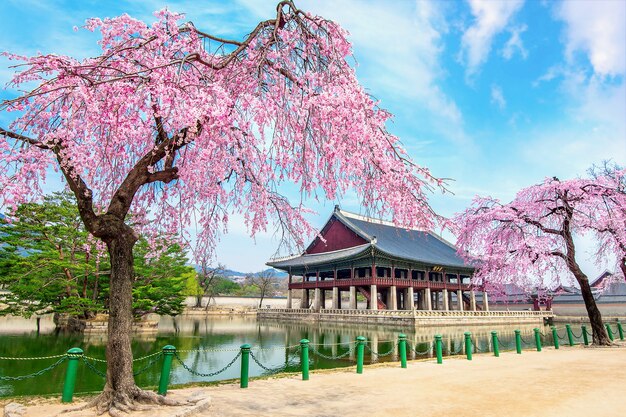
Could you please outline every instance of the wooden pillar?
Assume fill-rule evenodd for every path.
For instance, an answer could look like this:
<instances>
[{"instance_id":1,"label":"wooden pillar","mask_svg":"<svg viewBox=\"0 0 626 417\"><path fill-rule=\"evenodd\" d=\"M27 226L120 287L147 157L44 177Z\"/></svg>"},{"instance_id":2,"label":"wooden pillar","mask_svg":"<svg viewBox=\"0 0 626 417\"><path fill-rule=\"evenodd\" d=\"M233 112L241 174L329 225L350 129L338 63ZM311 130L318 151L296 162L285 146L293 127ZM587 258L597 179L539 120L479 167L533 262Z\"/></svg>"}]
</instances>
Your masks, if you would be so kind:
<instances>
[{"instance_id":1,"label":"wooden pillar","mask_svg":"<svg viewBox=\"0 0 626 417\"><path fill-rule=\"evenodd\" d=\"M483 311L489 311L488 296L487 292L485 291L483 291Z\"/></svg>"},{"instance_id":2,"label":"wooden pillar","mask_svg":"<svg viewBox=\"0 0 626 417\"><path fill-rule=\"evenodd\" d=\"M414 291L413 287L408 287L407 290L407 296L405 302L405 309L408 310L413 310L414 308Z\"/></svg>"},{"instance_id":3,"label":"wooden pillar","mask_svg":"<svg viewBox=\"0 0 626 417\"><path fill-rule=\"evenodd\" d=\"M470 305L471 311L475 311L477 310L476 303L475 291L471 289L470 294Z\"/></svg>"},{"instance_id":4,"label":"wooden pillar","mask_svg":"<svg viewBox=\"0 0 626 417\"><path fill-rule=\"evenodd\" d=\"M321 302L321 298L320 291L322 291L318 288L315 288L314 293L314 301L313 306L315 311L319 311L320 310Z\"/></svg>"},{"instance_id":5,"label":"wooden pillar","mask_svg":"<svg viewBox=\"0 0 626 417\"><path fill-rule=\"evenodd\" d=\"M324 289L320 289L320 309L325 309L326 307L326 292Z\"/></svg>"},{"instance_id":6,"label":"wooden pillar","mask_svg":"<svg viewBox=\"0 0 626 417\"><path fill-rule=\"evenodd\" d=\"M395 285L392 285L389 289L389 300L388 309L393 310L398 310L397 289Z\"/></svg>"},{"instance_id":7,"label":"wooden pillar","mask_svg":"<svg viewBox=\"0 0 626 417\"><path fill-rule=\"evenodd\" d=\"M292 309L292 290L290 289L288 289L287 294L287 301L286 308L288 309Z\"/></svg>"},{"instance_id":8,"label":"wooden pillar","mask_svg":"<svg viewBox=\"0 0 626 417\"><path fill-rule=\"evenodd\" d=\"M339 309L340 307L339 302L340 304L339 298L340 300L340 292L338 287L336 286L333 287L332 304L332 308L335 309Z\"/></svg>"},{"instance_id":9,"label":"wooden pillar","mask_svg":"<svg viewBox=\"0 0 626 417\"><path fill-rule=\"evenodd\" d=\"M307 289L303 289L302 292L302 296L300 302L300 307L301 309L305 309L309 308L309 290Z\"/></svg>"},{"instance_id":10,"label":"wooden pillar","mask_svg":"<svg viewBox=\"0 0 626 417\"><path fill-rule=\"evenodd\" d=\"M431 292L430 288L426 288L424 291L425 299L425 304L426 302L425 308L427 311L431 311L432 309L432 301Z\"/></svg>"},{"instance_id":11,"label":"wooden pillar","mask_svg":"<svg viewBox=\"0 0 626 417\"><path fill-rule=\"evenodd\" d=\"M371 286L370 284L370 310L378 310L378 295L377 286L376 284L372 284Z\"/></svg>"},{"instance_id":12,"label":"wooden pillar","mask_svg":"<svg viewBox=\"0 0 626 417\"><path fill-rule=\"evenodd\" d=\"M463 293L461 289L457 290L457 295L458 309L459 311L463 311L464 310L463 305Z\"/></svg>"},{"instance_id":13,"label":"wooden pillar","mask_svg":"<svg viewBox=\"0 0 626 417\"><path fill-rule=\"evenodd\" d=\"M349 309L357 309L357 305L356 288L355 286L350 286L350 290L349 291L350 295L349 302Z\"/></svg>"},{"instance_id":14,"label":"wooden pillar","mask_svg":"<svg viewBox=\"0 0 626 417\"><path fill-rule=\"evenodd\" d=\"M443 310L445 311L449 311L449 300L448 291L447 289L443 289L442 293L443 301Z\"/></svg>"}]
</instances>

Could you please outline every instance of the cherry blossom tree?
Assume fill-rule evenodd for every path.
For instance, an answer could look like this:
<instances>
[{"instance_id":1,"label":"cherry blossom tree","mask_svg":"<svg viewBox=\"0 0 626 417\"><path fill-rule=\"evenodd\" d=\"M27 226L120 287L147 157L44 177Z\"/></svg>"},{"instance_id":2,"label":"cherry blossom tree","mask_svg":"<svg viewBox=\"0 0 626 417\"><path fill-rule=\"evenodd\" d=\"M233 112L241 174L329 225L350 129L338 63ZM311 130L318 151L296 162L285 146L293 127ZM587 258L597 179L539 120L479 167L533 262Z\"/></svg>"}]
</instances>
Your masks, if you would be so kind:
<instances>
[{"instance_id":1,"label":"cherry blossom tree","mask_svg":"<svg viewBox=\"0 0 626 417\"><path fill-rule=\"evenodd\" d=\"M597 202L600 206L590 205L583 219L585 226L596 234L598 249L596 254L597 262L601 263L610 256L616 256L616 267L619 271L615 276L626 280L626 169L622 168L616 164L605 161L601 166L592 168L589 172L594 180L584 187L590 198Z\"/></svg>"},{"instance_id":2,"label":"cherry blossom tree","mask_svg":"<svg viewBox=\"0 0 626 417\"><path fill-rule=\"evenodd\" d=\"M603 176L593 180L581 179L562 181L556 178L546 179L543 183L526 188L518 192L514 200L506 205L491 197L476 197L470 207L455 217L453 223L457 229L459 254L477 264L478 268L473 280L475 285L500 289L506 284L514 284L530 292L538 289L553 289L566 279L573 277L580 287L591 324L594 344L607 345L611 343L602 323L602 317L592 293L588 277L582 270L577 260L574 236L595 231L589 226L596 218L602 225L614 223L607 218L621 209L622 220L626 205L623 200L614 200L622 206L613 205L610 211L602 202L605 196L598 187L607 192L604 187L610 180ZM610 250L613 256L624 258L624 250L611 243L601 251L606 256Z\"/></svg>"},{"instance_id":3,"label":"cherry blossom tree","mask_svg":"<svg viewBox=\"0 0 626 417\"><path fill-rule=\"evenodd\" d=\"M76 199L82 221L91 234L105 243L112 263L107 351L107 374L104 392L92 403L114 415L133 408L137 401L168 401L139 389L133 379L130 343L133 266L133 247L138 237L175 236L189 237L185 232L191 224L197 228L196 242L211 249L232 213L241 213L252 236L272 223L299 244L313 231L303 216L306 198L336 199L349 190L357 192L366 210L392 217L396 223L412 227L431 227L436 218L427 202L425 192L443 187L441 181L410 160L397 138L387 132L385 124L390 117L360 86L348 61L352 50L345 31L334 22L301 11L290 1L280 1L274 18L260 22L243 40L226 39L200 31L191 23L182 23L183 16L167 11L156 12L156 21L150 25L125 15L105 20L88 19L85 29L100 32L101 55L83 60L53 54L28 57L4 54L19 64L11 86L26 89L19 97L2 103L1 110L16 113L11 125L0 129L0 199L6 211L41 197L42 186L53 169L59 171ZM301 193L294 204L281 191L285 183L296 184Z\"/></svg>"}]
</instances>

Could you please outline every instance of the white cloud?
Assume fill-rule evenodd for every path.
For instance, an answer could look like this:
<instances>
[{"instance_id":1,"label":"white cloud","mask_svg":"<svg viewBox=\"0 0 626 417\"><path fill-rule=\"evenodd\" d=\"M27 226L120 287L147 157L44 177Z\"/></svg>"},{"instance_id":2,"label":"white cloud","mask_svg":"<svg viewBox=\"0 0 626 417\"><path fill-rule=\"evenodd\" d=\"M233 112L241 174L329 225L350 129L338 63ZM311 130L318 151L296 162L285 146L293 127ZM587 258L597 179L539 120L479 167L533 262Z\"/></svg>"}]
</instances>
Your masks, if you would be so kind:
<instances>
[{"instance_id":1,"label":"white cloud","mask_svg":"<svg viewBox=\"0 0 626 417\"><path fill-rule=\"evenodd\" d=\"M462 39L462 48L460 57L466 63L466 75L469 79L479 71L480 67L487 59L491 49L493 37L504 30L512 17L523 6L523 0L496 1L480 0L468 0L471 12L475 19L474 24L464 32Z\"/></svg>"},{"instance_id":2,"label":"white cloud","mask_svg":"<svg viewBox=\"0 0 626 417\"><path fill-rule=\"evenodd\" d=\"M557 17L566 22L565 38L566 46L565 52L567 61L572 64L575 60L575 52L581 52L587 55L596 74L606 76L624 75L626 71L626 2L618 0L598 0L593 2L587 1L562 1L556 9Z\"/></svg>"},{"instance_id":3,"label":"white cloud","mask_svg":"<svg viewBox=\"0 0 626 417\"><path fill-rule=\"evenodd\" d=\"M509 61L517 51L524 60L528 57L528 52L525 48L522 40L520 35L528 29L526 24L510 29L511 36L501 51L502 56Z\"/></svg>"},{"instance_id":4,"label":"white cloud","mask_svg":"<svg viewBox=\"0 0 626 417\"><path fill-rule=\"evenodd\" d=\"M503 94L501 87L495 84L494 83L491 87L491 102L492 104L496 104L500 109L500 110L504 110L506 106L506 101Z\"/></svg>"}]
</instances>

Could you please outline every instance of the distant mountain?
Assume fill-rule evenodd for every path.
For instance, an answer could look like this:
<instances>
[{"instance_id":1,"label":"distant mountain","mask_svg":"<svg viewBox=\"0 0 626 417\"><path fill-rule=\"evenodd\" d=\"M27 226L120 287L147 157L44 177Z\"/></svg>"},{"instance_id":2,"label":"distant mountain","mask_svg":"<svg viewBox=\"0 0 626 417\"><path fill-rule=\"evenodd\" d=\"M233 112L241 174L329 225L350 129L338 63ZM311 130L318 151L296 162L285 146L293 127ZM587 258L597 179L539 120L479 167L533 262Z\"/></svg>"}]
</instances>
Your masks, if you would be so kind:
<instances>
[{"instance_id":1,"label":"distant mountain","mask_svg":"<svg viewBox=\"0 0 626 417\"><path fill-rule=\"evenodd\" d=\"M229 269L226 269L223 274L226 277L231 278L240 277L244 277L249 273L237 271ZM286 278L289 276L286 272L271 268L269 268L263 271L254 273L252 274L257 275L263 272L270 271L274 270L274 276L277 278ZM197 271L200 271L200 266L194 265Z\"/></svg>"}]
</instances>

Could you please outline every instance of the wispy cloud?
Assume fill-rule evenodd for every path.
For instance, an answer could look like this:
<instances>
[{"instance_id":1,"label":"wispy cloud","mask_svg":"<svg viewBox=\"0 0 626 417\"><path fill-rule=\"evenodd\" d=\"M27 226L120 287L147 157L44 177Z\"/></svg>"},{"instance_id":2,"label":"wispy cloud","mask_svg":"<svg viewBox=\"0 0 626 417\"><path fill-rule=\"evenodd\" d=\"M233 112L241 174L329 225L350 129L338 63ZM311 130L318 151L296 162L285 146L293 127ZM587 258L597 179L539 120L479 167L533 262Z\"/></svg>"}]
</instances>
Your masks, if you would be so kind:
<instances>
[{"instance_id":1,"label":"wispy cloud","mask_svg":"<svg viewBox=\"0 0 626 417\"><path fill-rule=\"evenodd\" d=\"M566 41L565 55L567 60L570 64L575 63L577 52L581 52L587 56L595 73L601 76L624 76L626 72L626 19L626 2L617 0L597 0L593 2L587 1L562 1L555 10L557 17L566 23L565 37Z\"/></svg>"},{"instance_id":2,"label":"wispy cloud","mask_svg":"<svg viewBox=\"0 0 626 417\"><path fill-rule=\"evenodd\" d=\"M516 52L525 60L528 56L528 52L524 46L523 42L520 35L528 29L526 24L510 29L511 36L502 49L501 54L505 59L509 60L514 56Z\"/></svg>"},{"instance_id":3,"label":"wispy cloud","mask_svg":"<svg viewBox=\"0 0 626 417\"><path fill-rule=\"evenodd\" d=\"M503 94L502 89L501 87L495 84L492 84L491 89L491 103L496 105L501 109L499 110L504 110L506 107L506 101Z\"/></svg>"},{"instance_id":4,"label":"wispy cloud","mask_svg":"<svg viewBox=\"0 0 626 417\"><path fill-rule=\"evenodd\" d=\"M462 39L462 47L460 55L460 59L466 64L466 77L469 81L480 69L481 65L485 63L490 53L494 36L503 31L507 26L512 17L523 5L523 0L496 1L480 0L467 0L470 6L471 12L474 17L474 23L464 33Z\"/></svg>"}]
</instances>

